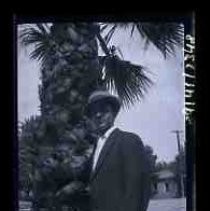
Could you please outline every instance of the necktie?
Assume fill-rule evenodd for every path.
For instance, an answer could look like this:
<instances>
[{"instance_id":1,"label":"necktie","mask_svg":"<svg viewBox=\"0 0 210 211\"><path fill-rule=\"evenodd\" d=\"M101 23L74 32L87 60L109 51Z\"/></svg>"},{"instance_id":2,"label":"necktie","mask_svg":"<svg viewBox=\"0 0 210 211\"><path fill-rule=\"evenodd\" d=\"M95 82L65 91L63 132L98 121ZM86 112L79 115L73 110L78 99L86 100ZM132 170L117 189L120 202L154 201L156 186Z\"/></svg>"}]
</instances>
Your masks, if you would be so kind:
<instances>
[{"instance_id":1,"label":"necktie","mask_svg":"<svg viewBox=\"0 0 210 211\"><path fill-rule=\"evenodd\" d=\"M93 142L91 147L92 149L91 155L90 156L88 160L88 169L89 179L90 177L92 172L92 168L93 164L94 156L97 144L97 140L93 140L95 141Z\"/></svg>"},{"instance_id":2,"label":"necktie","mask_svg":"<svg viewBox=\"0 0 210 211\"><path fill-rule=\"evenodd\" d=\"M94 158L95 153L97 145L97 141L93 144L92 148L93 146L91 157L90 155L90 159L91 169L92 169Z\"/></svg>"}]
</instances>

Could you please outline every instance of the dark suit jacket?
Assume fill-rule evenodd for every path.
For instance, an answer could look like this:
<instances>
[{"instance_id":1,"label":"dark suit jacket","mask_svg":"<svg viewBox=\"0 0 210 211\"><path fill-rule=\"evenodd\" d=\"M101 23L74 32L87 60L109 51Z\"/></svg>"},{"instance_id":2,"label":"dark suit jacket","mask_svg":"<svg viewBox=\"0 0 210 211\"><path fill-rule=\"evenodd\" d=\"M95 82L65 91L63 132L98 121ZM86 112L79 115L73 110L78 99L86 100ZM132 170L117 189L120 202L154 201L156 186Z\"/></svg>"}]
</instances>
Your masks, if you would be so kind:
<instances>
[{"instance_id":1,"label":"dark suit jacket","mask_svg":"<svg viewBox=\"0 0 210 211\"><path fill-rule=\"evenodd\" d=\"M102 150L97 163L95 170L91 176L90 190L91 196L91 211L144 211L147 209L150 196L150 185L149 164L145 155L144 148L143 144L138 136L134 134L126 132L116 129L112 133L105 144Z\"/></svg>"}]
</instances>

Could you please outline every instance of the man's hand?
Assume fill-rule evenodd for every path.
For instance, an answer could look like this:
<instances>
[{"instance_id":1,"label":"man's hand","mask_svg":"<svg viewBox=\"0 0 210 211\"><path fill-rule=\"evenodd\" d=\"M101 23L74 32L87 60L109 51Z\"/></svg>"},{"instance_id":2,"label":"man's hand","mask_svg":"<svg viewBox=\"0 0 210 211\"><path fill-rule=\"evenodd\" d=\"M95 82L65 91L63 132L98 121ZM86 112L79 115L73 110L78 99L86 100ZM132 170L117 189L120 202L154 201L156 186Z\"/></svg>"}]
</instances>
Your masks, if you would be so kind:
<instances>
[{"instance_id":1,"label":"man's hand","mask_svg":"<svg viewBox=\"0 0 210 211\"><path fill-rule=\"evenodd\" d=\"M60 190L58 192L57 191L55 196L58 197L60 197L68 195L75 194L77 192L78 192L82 191L84 187L84 183L83 183L79 181L74 181L66 185Z\"/></svg>"}]
</instances>

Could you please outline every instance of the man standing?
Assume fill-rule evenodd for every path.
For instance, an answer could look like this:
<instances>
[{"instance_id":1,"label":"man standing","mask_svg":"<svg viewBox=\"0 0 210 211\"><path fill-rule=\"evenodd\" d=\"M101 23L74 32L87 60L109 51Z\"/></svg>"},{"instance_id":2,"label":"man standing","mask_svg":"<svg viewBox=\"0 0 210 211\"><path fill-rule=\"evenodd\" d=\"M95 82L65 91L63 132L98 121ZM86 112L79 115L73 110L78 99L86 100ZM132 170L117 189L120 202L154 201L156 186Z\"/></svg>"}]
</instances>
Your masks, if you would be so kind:
<instances>
[{"instance_id":1,"label":"man standing","mask_svg":"<svg viewBox=\"0 0 210 211\"><path fill-rule=\"evenodd\" d=\"M114 126L114 121L120 109L121 104L119 99L105 91L95 91L89 98L87 109L87 114L89 118L89 131L97 137L97 142L93 158L92 167L92 171L90 181L91 211L146 211L149 202L150 194L150 182L149 163L145 153L143 144L140 138L136 135L132 133L122 131Z\"/></svg>"}]
</instances>

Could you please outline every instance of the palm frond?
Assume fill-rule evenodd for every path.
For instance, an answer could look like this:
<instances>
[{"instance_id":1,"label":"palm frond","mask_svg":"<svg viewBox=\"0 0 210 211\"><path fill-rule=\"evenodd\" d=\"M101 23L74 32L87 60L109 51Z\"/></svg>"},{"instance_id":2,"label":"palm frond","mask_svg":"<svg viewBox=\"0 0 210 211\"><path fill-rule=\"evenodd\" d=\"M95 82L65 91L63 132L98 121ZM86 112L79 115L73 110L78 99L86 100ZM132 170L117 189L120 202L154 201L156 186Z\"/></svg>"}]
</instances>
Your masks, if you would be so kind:
<instances>
[{"instance_id":1,"label":"palm frond","mask_svg":"<svg viewBox=\"0 0 210 211\"><path fill-rule=\"evenodd\" d=\"M132 24L131 32L130 36L132 37L135 29L135 23Z\"/></svg>"},{"instance_id":2,"label":"palm frond","mask_svg":"<svg viewBox=\"0 0 210 211\"><path fill-rule=\"evenodd\" d=\"M116 49L122 59L124 59L124 57L122 52L120 48L118 46Z\"/></svg>"},{"instance_id":3,"label":"palm frond","mask_svg":"<svg viewBox=\"0 0 210 211\"><path fill-rule=\"evenodd\" d=\"M106 75L105 80L106 85L107 84L108 88L115 92L117 92L122 101L123 105L128 108L131 104L132 105L137 101L141 100L144 96L144 95L148 88L152 85L152 81L145 75L145 69L143 66L131 64L130 62L118 59L120 58L118 57L113 56L111 57L106 57L104 61Z\"/></svg>"},{"instance_id":4,"label":"palm frond","mask_svg":"<svg viewBox=\"0 0 210 211\"><path fill-rule=\"evenodd\" d=\"M102 33L108 26L108 24L100 24L100 33Z\"/></svg>"},{"instance_id":5,"label":"palm frond","mask_svg":"<svg viewBox=\"0 0 210 211\"><path fill-rule=\"evenodd\" d=\"M161 51L165 58L170 55L174 53L174 50L175 46L182 46L183 44L183 27L181 24L177 23L136 23L136 27L139 32L141 36L145 41L145 48L147 48L149 44L149 43L153 43L157 48L157 49Z\"/></svg>"},{"instance_id":6,"label":"palm frond","mask_svg":"<svg viewBox=\"0 0 210 211\"><path fill-rule=\"evenodd\" d=\"M178 23L158 23L152 22L154 23L133 23L127 22L129 23L112 23L106 24L111 27L104 37L105 40L107 44L110 40L114 34L117 28L125 29L126 30L130 30L130 34L132 38L135 28L138 31L141 37L145 42L145 51L151 42L152 43L158 48L157 49L161 51L165 58L173 54L175 50L175 46L182 46L183 44L183 37L184 29L182 25Z\"/></svg>"},{"instance_id":7,"label":"palm frond","mask_svg":"<svg viewBox=\"0 0 210 211\"><path fill-rule=\"evenodd\" d=\"M120 22L112 24L119 28L121 28L126 30L133 24L130 22Z\"/></svg>"},{"instance_id":8,"label":"palm frond","mask_svg":"<svg viewBox=\"0 0 210 211\"><path fill-rule=\"evenodd\" d=\"M52 45L52 39L49 31L48 30L48 26L45 24L36 24L33 26L27 27L21 30L20 35L19 37L23 46L35 45L35 46L34 50L30 53L30 56L32 59L45 60L46 55L47 56L51 49Z\"/></svg>"},{"instance_id":9,"label":"palm frond","mask_svg":"<svg viewBox=\"0 0 210 211\"><path fill-rule=\"evenodd\" d=\"M30 26L25 28L21 30L20 35L21 43L26 46L34 43L43 41L43 39L49 38L49 34L46 29L45 30L44 24L35 24L34 26Z\"/></svg>"},{"instance_id":10,"label":"palm frond","mask_svg":"<svg viewBox=\"0 0 210 211\"><path fill-rule=\"evenodd\" d=\"M110 28L106 34L104 35L104 39L106 43L107 44L108 44L115 32L117 28L121 28L125 29L125 30L129 28L131 24L129 23L108 23L104 25L102 29L102 26L100 32L101 33L105 30L103 29L107 29L107 27L111 27Z\"/></svg>"},{"instance_id":11,"label":"palm frond","mask_svg":"<svg viewBox=\"0 0 210 211\"><path fill-rule=\"evenodd\" d=\"M116 29L117 25L115 23L105 36L104 39L106 43L107 44L108 44L114 33Z\"/></svg>"},{"instance_id":12,"label":"palm frond","mask_svg":"<svg viewBox=\"0 0 210 211\"><path fill-rule=\"evenodd\" d=\"M37 27L40 31L41 32L44 34L48 34L50 29L48 25L46 24L36 24Z\"/></svg>"}]
</instances>

